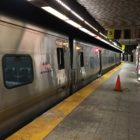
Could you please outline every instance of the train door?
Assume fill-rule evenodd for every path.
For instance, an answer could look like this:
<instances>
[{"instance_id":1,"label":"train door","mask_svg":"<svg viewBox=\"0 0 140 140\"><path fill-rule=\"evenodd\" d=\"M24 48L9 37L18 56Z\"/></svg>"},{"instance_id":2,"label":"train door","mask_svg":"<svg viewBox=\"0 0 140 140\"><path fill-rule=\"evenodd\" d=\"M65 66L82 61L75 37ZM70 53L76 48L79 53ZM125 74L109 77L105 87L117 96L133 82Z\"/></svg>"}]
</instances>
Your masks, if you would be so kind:
<instances>
[{"instance_id":1,"label":"train door","mask_svg":"<svg viewBox=\"0 0 140 140\"><path fill-rule=\"evenodd\" d=\"M70 50L68 44L66 48L66 45L64 49L64 53L65 67L65 71L67 78L67 85L68 89L67 87L68 90L70 89L71 79L71 65L70 54ZM70 91L68 91L68 92L69 92Z\"/></svg>"},{"instance_id":2,"label":"train door","mask_svg":"<svg viewBox=\"0 0 140 140\"><path fill-rule=\"evenodd\" d=\"M102 54L100 49L99 51L99 67L100 65L99 75L101 75L102 71Z\"/></svg>"},{"instance_id":3,"label":"train door","mask_svg":"<svg viewBox=\"0 0 140 140\"><path fill-rule=\"evenodd\" d=\"M114 57L114 62L116 66L117 64L117 54L115 54Z\"/></svg>"},{"instance_id":4,"label":"train door","mask_svg":"<svg viewBox=\"0 0 140 140\"><path fill-rule=\"evenodd\" d=\"M68 42L67 40L57 39L56 42L57 49L56 47L57 53L57 59L58 67L57 76L58 80L59 90L63 90L67 91L67 95L69 95L69 91L71 78L70 71L71 73L70 60L70 52Z\"/></svg>"},{"instance_id":5,"label":"train door","mask_svg":"<svg viewBox=\"0 0 140 140\"><path fill-rule=\"evenodd\" d=\"M138 81L140 81L140 46L137 46L136 53L136 63L137 77Z\"/></svg>"},{"instance_id":6,"label":"train door","mask_svg":"<svg viewBox=\"0 0 140 140\"><path fill-rule=\"evenodd\" d=\"M83 79L84 71L84 53L82 49L82 47L75 42L74 41L73 48L73 53L72 58L73 56L72 65L72 71L71 78L72 78L71 82L71 86L72 92L77 90L78 89L80 85L79 84L82 79Z\"/></svg>"},{"instance_id":7,"label":"train door","mask_svg":"<svg viewBox=\"0 0 140 140\"><path fill-rule=\"evenodd\" d=\"M83 74L84 70L84 53L81 49L79 52L78 50L77 64L77 82L81 81L82 79L83 81L84 72Z\"/></svg>"},{"instance_id":8,"label":"train door","mask_svg":"<svg viewBox=\"0 0 140 140\"><path fill-rule=\"evenodd\" d=\"M80 75L80 65L79 60L80 62L80 55L81 57L80 52L80 48L78 46L74 46L73 53L73 59L72 74L72 87L74 91L77 89L77 84L80 78L79 79Z\"/></svg>"}]
</instances>

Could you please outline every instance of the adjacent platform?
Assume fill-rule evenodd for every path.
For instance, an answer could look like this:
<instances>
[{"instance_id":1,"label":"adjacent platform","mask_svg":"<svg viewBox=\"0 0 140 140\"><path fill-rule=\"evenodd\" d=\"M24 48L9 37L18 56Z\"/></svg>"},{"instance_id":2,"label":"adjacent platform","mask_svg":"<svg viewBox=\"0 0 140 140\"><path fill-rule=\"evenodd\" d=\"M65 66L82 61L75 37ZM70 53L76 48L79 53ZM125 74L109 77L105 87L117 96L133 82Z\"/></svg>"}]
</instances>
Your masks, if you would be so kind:
<instances>
[{"instance_id":1,"label":"adjacent platform","mask_svg":"<svg viewBox=\"0 0 140 140\"><path fill-rule=\"evenodd\" d=\"M134 64L126 63L121 65L90 84L76 93L59 104L20 130L6 140L139 140L140 138L140 83L137 81L135 68ZM114 91L115 84L117 75L120 74L121 81L122 87L123 92L118 92Z\"/></svg>"}]
</instances>

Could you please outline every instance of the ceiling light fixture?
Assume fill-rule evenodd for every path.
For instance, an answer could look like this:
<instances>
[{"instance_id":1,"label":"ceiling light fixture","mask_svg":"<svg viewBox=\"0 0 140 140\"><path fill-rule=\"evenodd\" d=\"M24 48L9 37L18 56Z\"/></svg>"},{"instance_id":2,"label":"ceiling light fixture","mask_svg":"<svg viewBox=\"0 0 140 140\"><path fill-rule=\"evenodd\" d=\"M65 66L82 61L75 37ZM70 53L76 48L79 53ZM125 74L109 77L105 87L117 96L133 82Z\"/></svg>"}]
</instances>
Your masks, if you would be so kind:
<instances>
[{"instance_id":1,"label":"ceiling light fixture","mask_svg":"<svg viewBox=\"0 0 140 140\"><path fill-rule=\"evenodd\" d=\"M49 6L46 6L41 8L43 9L51 14L52 14L60 19L64 20L68 20L69 18L57 11L56 10Z\"/></svg>"},{"instance_id":2,"label":"ceiling light fixture","mask_svg":"<svg viewBox=\"0 0 140 140\"><path fill-rule=\"evenodd\" d=\"M88 30L84 28L80 25L72 20L71 21L68 17L61 13L49 6L45 6L47 7L43 7L41 8L53 15L64 21L73 26L86 33L90 35L95 37L96 35L91 32Z\"/></svg>"},{"instance_id":3,"label":"ceiling light fixture","mask_svg":"<svg viewBox=\"0 0 140 140\"><path fill-rule=\"evenodd\" d=\"M96 35L85 28L79 28L80 30L94 37L96 36Z\"/></svg>"},{"instance_id":4,"label":"ceiling light fixture","mask_svg":"<svg viewBox=\"0 0 140 140\"><path fill-rule=\"evenodd\" d=\"M82 21L84 21L84 19L75 12L71 10L71 13L74 15Z\"/></svg>"},{"instance_id":5,"label":"ceiling light fixture","mask_svg":"<svg viewBox=\"0 0 140 140\"><path fill-rule=\"evenodd\" d=\"M114 42L112 43L116 46L118 46L116 42Z\"/></svg>"},{"instance_id":6,"label":"ceiling light fixture","mask_svg":"<svg viewBox=\"0 0 140 140\"><path fill-rule=\"evenodd\" d=\"M67 10L71 11L71 8L70 8L60 0L54 0L56 1L61 5L67 9Z\"/></svg>"},{"instance_id":7,"label":"ceiling light fixture","mask_svg":"<svg viewBox=\"0 0 140 140\"><path fill-rule=\"evenodd\" d=\"M57 2L65 8L71 12L71 13L82 21L84 21L84 23L85 23L93 29L98 32L98 30L86 21L79 15L70 8L60 0L54 0Z\"/></svg>"},{"instance_id":8,"label":"ceiling light fixture","mask_svg":"<svg viewBox=\"0 0 140 140\"><path fill-rule=\"evenodd\" d=\"M98 30L86 21L84 21L85 23L93 29L98 32Z\"/></svg>"},{"instance_id":9,"label":"ceiling light fixture","mask_svg":"<svg viewBox=\"0 0 140 140\"><path fill-rule=\"evenodd\" d=\"M77 28L82 28L80 27L82 26L77 23L71 20L66 20L67 23Z\"/></svg>"},{"instance_id":10,"label":"ceiling light fixture","mask_svg":"<svg viewBox=\"0 0 140 140\"><path fill-rule=\"evenodd\" d=\"M99 40L100 40L105 43L113 47L114 48L116 48L118 50L122 51L122 50L109 42L103 39L98 36L95 37ZM117 44L117 46L118 46L118 45Z\"/></svg>"},{"instance_id":11,"label":"ceiling light fixture","mask_svg":"<svg viewBox=\"0 0 140 140\"><path fill-rule=\"evenodd\" d=\"M107 38L107 36L100 32L99 34L106 38Z\"/></svg>"},{"instance_id":12,"label":"ceiling light fixture","mask_svg":"<svg viewBox=\"0 0 140 140\"><path fill-rule=\"evenodd\" d=\"M84 19L75 12L69 7L60 0L56 0L56 2L57 2L69 11L78 18L82 21L84 21Z\"/></svg>"},{"instance_id":13,"label":"ceiling light fixture","mask_svg":"<svg viewBox=\"0 0 140 140\"><path fill-rule=\"evenodd\" d=\"M75 22L69 19L68 17L61 13L49 6L46 6L41 8L43 9L51 14L64 21L73 26L86 33L91 36L95 37L99 40L100 40L105 43L112 46L113 47L119 50L122 50L120 49L114 45L103 39L98 36L85 28L82 27L82 26ZM87 25L91 26L88 22L84 21ZM55 1L59 1L61 0L57 0Z\"/></svg>"}]
</instances>

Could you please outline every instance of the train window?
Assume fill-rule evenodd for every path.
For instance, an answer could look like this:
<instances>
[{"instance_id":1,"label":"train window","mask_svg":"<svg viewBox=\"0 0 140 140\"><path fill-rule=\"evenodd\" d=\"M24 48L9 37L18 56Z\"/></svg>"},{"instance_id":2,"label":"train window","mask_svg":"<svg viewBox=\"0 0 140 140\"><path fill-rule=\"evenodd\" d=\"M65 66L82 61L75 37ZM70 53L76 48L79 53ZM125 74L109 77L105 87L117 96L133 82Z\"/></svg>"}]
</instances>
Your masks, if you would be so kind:
<instances>
[{"instance_id":1,"label":"train window","mask_svg":"<svg viewBox=\"0 0 140 140\"><path fill-rule=\"evenodd\" d=\"M94 57L90 57L90 66L93 70L94 66Z\"/></svg>"},{"instance_id":2,"label":"train window","mask_svg":"<svg viewBox=\"0 0 140 140\"><path fill-rule=\"evenodd\" d=\"M84 56L83 52L80 52L80 66L83 67L84 65Z\"/></svg>"},{"instance_id":3,"label":"train window","mask_svg":"<svg viewBox=\"0 0 140 140\"><path fill-rule=\"evenodd\" d=\"M65 65L64 64L64 52L63 48L57 48L57 56L58 64L58 68L59 70L64 69Z\"/></svg>"},{"instance_id":4,"label":"train window","mask_svg":"<svg viewBox=\"0 0 140 140\"><path fill-rule=\"evenodd\" d=\"M5 55L3 58L3 69L4 83L7 89L8 87L8 89L23 85L31 83L33 80L33 69L32 60L30 56L28 55L14 55L10 54L12 55Z\"/></svg>"}]
</instances>

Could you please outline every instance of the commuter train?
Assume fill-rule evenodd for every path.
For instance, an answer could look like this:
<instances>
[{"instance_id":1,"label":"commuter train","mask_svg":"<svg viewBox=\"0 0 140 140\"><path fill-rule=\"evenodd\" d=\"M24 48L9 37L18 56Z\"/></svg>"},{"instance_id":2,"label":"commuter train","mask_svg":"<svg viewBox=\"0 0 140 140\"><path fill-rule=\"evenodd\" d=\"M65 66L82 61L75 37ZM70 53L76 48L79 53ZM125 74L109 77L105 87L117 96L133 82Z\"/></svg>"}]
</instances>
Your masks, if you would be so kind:
<instances>
[{"instance_id":1,"label":"commuter train","mask_svg":"<svg viewBox=\"0 0 140 140\"><path fill-rule=\"evenodd\" d=\"M70 95L90 82L97 77L120 63L120 53L108 50L100 47L93 44L89 44L76 39L73 40L73 49L70 49L69 37L61 34L49 31L46 29L32 25L33 24L26 24L19 20L15 20L9 17L4 16L0 16L0 58L1 62L0 69L0 90L1 88L0 97L0 139L27 122L31 119L40 114L44 111L52 106Z\"/></svg>"}]
</instances>

